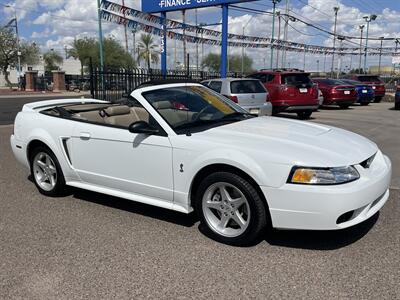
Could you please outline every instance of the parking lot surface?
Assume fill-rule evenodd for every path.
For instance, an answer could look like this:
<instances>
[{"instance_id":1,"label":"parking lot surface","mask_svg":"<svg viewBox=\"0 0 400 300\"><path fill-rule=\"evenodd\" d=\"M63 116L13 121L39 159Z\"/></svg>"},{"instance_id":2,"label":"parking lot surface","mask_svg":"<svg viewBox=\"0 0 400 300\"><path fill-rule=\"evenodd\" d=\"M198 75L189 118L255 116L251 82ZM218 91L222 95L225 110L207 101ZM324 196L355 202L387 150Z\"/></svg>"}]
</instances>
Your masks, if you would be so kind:
<instances>
[{"instance_id":1,"label":"parking lot surface","mask_svg":"<svg viewBox=\"0 0 400 300\"><path fill-rule=\"evenodd\" d=\"M390 199L380 213L364 223L350 229L330 232L286 231L272 231L258 245L246 248L231 247L214 242L202 234L195 215L185 215L92 192L73 190L71 195L60 198L47 198L39 194L28 178L29 172L15 162L8 142L13 126L0 126L0 299L77 299L190 298L206 299L239 298L275 299L279 298L340 299L400 299L400 197L399 182L400 112L391 110L392 104L382 103L346 110L324 109L314 114L313 121L345 128L360 133L375 141L393 161L394 173Z\"/></svg>"}]
</instances>

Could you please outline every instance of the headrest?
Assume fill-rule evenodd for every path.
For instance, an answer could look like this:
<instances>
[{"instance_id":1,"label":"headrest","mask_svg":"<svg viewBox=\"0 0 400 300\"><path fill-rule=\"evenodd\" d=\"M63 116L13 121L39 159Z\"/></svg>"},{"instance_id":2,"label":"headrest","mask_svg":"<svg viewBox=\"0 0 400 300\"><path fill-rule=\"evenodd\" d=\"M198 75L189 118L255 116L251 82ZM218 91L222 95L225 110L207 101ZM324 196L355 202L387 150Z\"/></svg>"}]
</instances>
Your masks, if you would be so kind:
<instances>
[{"instance_id":1,"label":"headrest","mask_svg":"<svg viewBox=\"0 0 400 300\"><path fill-rule=\"evenodd\" d=\"M172 102L166 101L157 101L159 102L154 102L153 105L156 109L168 109L173 108L172 104L170 103Z\"/></svg>"},{"instance_id":2,"label":"headrest","mask_svg":"<svg viewBox=\"0 0 400 300\"><path fill-rule=\"evenodd\" d=\"M108 108L104 110L107 116L114 116L121 115L130 114L130 109L128 106L122 105L120 106L116 106L108 107Z\"/></svg>"}]
</instances>

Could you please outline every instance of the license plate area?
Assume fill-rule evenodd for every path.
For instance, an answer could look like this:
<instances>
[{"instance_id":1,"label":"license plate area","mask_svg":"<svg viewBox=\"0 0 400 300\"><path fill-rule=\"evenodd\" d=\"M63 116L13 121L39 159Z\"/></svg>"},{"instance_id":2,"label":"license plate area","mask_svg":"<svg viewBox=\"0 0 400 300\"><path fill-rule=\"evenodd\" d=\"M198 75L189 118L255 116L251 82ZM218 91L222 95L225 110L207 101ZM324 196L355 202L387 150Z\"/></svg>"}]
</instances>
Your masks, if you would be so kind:
<instances>
[{"instance_id":1,"label":"license plate area","mask_svg":"<svg viewBox=\"0 0 400 300\"><path fill-rule=\"evenodd\" d=\"M307 93L308 91L308 89L306 88L299 88L299 92L302 93Z\"/></svg>"},{"instance_id":2,"label":"license plate area","mask_svg":"<svg viewBox=\"0 0 400 300\"><path fill-rule=\"evenodd\" d=\"M346 95L350 95L350 91L344 91L345 96Z\"/></svg>"}]
</instances>

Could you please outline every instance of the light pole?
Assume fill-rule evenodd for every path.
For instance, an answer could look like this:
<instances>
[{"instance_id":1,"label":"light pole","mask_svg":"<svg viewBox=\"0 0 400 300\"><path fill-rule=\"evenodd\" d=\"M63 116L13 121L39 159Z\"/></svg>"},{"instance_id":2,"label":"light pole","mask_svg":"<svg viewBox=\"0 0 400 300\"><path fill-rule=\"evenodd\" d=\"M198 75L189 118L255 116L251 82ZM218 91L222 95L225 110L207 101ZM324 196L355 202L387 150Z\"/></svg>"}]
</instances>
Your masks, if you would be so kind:
<instances>
[{"instance_id":1,"label":"light pole","mask_svg":"<svg viewBox=\"0 0 400 300\"><path fill-rule=\"evenodd\" d=\"M277 39L280 40L281 32L281 15L280 11L277 11L276 14L278 17L278 34ZM277 70L279 66L279 53L280 51L278 47L277 49L276 66Z\"/></svg>"},{"instance_id":2,"label":"light pole","mask_svg":"<svg viewBox=\"0 0 400 300\"><path fill-rule=\"evenodd\" d=\"M321 61L318 60L316 61L317 65L317 73L319 73L319 62Z\"/></svg>"},{"instance_id":3,"label":"light pole","mask_svg":"<svg viewBox=\"0 0 400 300\"><path fill-rule=\"evenodd\" d=\"M383 41L384 37L380 37L379 40L380 38L380 49L379 56L378 71L378 75L382 74L381 73L381 61L382 53Z\"/></svg>"},{"instance_id":4,"label":"light pole","mask_svg":"<svg viewBox=\"0 0 400 300\"><path fill-rule=\"evenodd\" d=\"M285 19L284 29L283 40L287 41L288 39L288 31L289 21L291 17L288 16L289 12L290 0L285 0L285 16L284 21ZM281 59L281 67L284 68L285 68L286 64L286 48L284 48L282 52Z\"/></svg>"},{"instance_id":5,"label":"light pole","mask_svg":"<svg viewBox=\"0 0 400 300\"><path fill-rule=\"evenodd\" d=\"M342 50L343 40L345 40L345 37L341 36L338 36L337 38L340 42L340 51L338 61L337 76L336 76L338 79L341 72L342 55Z\"/></svg>"},{"instance_id":6,"label":"light pole","mask_svg":"<svg viewBox=\"0 0 400 300\"><path fill-rule=\"evenodd\" d=\"M271 46L271 50L270 65L271 70L273 67L273 46L274 36L275 24L276 4L281 2L281 0L272 0L273 6L273 12L272 29Z\"/></svg>"},{"instance_id":7,"label":"light pole","mask_svg":"<svg viewBox=\"0 0 400 300\"><path fill-rule=\"evenodd\" d=\"M340 7L334 7L333 9L335 14L334 23L334 29L333 50L332 56L331 71L331 76L333 76L334 66L335 53L336 37L336 35L337 19L339 8Z\"/></svg>"},{"instance_id":8,"label":"light pole","mask_svg":"<svg viewBox=\"0 0 400 300\"><path fill-rule=\"evenodd\" d=\"M397 54L398 46L399 42L400 43L399 39L396 38L395 41L395 54ZM394 61L393 66L393 74L395 74L396 70L396 64Z\"/></svg>"},{"instance_id":9,"label":"light pole","mask_svg":"<svg viewBox=\"0 0 400 300\"><path fill-rule=\"evenodd\" d=\"M98 21L99 39L99 46L100 62L100 66L102 72L104 69L104 63L103 44L103 34L102 30L101 13L101 7L100 0L97 0L98 10Z\"/></svg>"},{"instance_id":10,"label":"light pole","mask_svg":"<svg viewBox=\"0 0 400 300\"><path fill-rule=\"evenodd\" d=\"M359 65L358 69L359 73L361 73L361 69L362 53L362 46L363 32L365 25L361 25L359 26L360 32L360 41L359 58Z\"/></svg>"},{"instance_id":11,"label":"light pole","mask_svg":"<svg viewBox=\"0 0 400 300\"><path fill-rule=\"evenodd\" d=\"M250 18L242 28L242 34L243 38L242 43L242 52L241 67L241 71L243 77L244 69L244 59L245 51L244 42L245 30L249 23L252 19L254 16L253 14Z\"/></svg>"},{"instance_id":12,"label":"light pole","mask_svg":"<svg viewBox=\"0 0 400 300\"><path fill-rule=\"evenodd\" d=\"M134 59L136 60L136 29L135 29L133 30L132 31L133 41L132 54Z\"/></svg>"},{"instance_id":13,"label":"light pole","mask_svg":"<svg viewBox=\"0 0 400 300\"><path fill-rule=\"evenodd\" d=\"M367 23L366 38L365 48L364 59L364 72L366 75L367 63L367 57L368 41L369 27L369 23L374 20L376 20L377 16L378 15L371 15L369 16L365 16L363 17Z\"/></svg>"},{"instance_id":14,"label":"light pole","mask_svg":"<svg viewBox=\"0 0 400 300\"><path fill-rule=\"evenodd\" d=\"M18 77L18 88L20 91L21 87L21 79L20 81L21 73L21 59L20 42L19 35L18 22L17 15L15 7L14 7L10 5L5 5L5 7L10 8L12 8L14 11L15 28L16 34L17 53L18 67L18 73L17 71Z\"/></svg>"}]
</instances>

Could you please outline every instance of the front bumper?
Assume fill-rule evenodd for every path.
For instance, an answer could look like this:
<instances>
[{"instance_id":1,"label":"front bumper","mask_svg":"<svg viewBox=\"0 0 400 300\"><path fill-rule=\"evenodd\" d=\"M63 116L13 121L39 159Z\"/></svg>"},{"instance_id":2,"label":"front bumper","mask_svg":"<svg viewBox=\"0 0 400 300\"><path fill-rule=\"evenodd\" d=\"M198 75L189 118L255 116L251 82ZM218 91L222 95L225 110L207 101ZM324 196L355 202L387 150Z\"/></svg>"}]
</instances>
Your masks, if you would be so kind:
<instances>
[{"instance_id":1,"label":"front bumper","mask_svg":"<svg viewBox=\"0 0 400 300\"><path fill-rule=\"evenodd\" d=\"M369 169L365 169L360 165L355 165L360 175L360 179L350 183L340 185L324 186L319 186L286 184L279 188L274 188L262 186L261 188L267 200L270 210L273 227L287 229L320 230L332 230L346 228L362 222L366 220L372 216L383 207L389 197L389 187L391 179L391 163L389 159L379 151Z\"/></svg>"}]
</instances>

